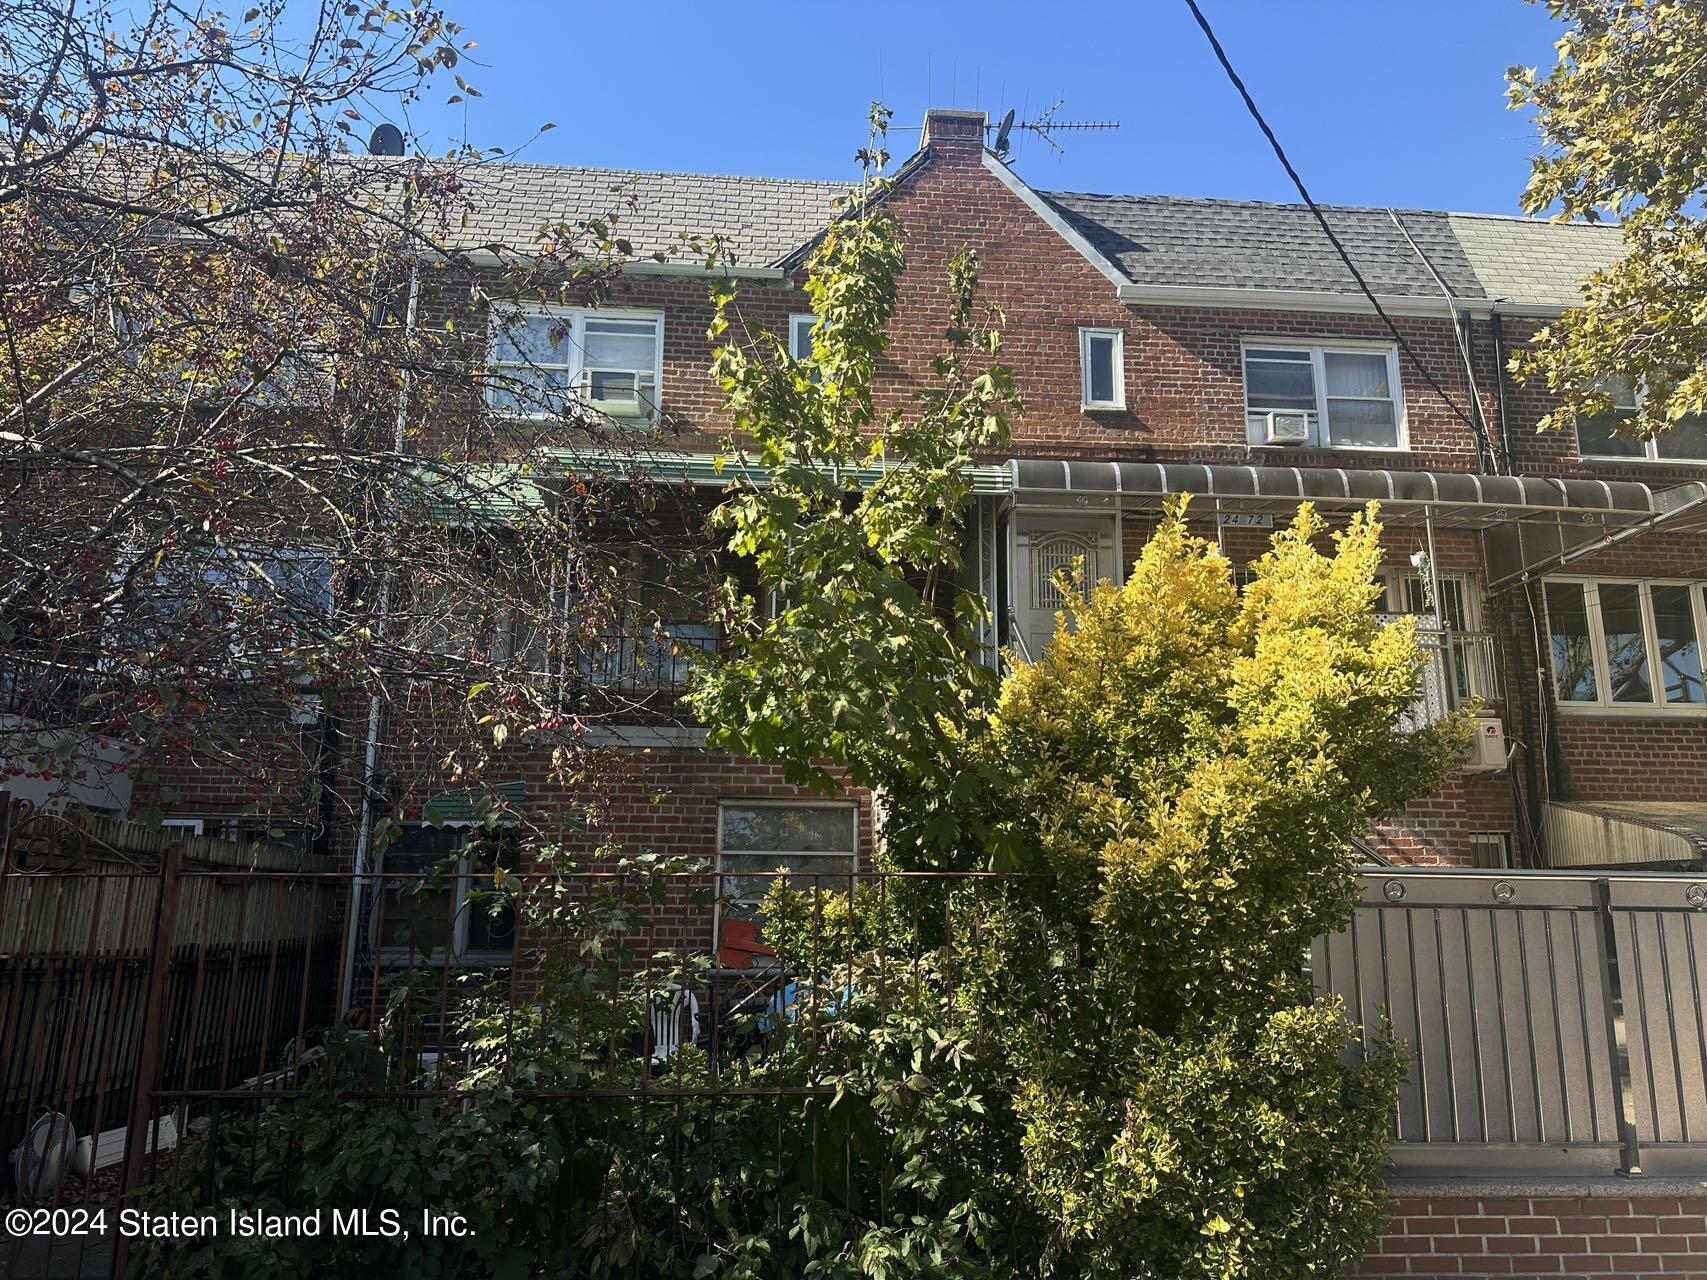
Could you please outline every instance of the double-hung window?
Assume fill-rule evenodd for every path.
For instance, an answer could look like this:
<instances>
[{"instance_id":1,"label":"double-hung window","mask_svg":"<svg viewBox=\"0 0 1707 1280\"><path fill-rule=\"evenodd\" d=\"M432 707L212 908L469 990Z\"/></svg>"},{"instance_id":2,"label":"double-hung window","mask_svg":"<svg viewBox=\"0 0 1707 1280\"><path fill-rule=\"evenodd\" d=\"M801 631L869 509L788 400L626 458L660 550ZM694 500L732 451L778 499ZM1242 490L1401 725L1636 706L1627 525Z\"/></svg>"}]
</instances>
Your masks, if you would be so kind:
<instances>
[{"instance_id":1,"label":"double-hung window","mask_svg":"<svg viewBox=\"0 0 1707 1280\"><path fill-rule=\"evenodd\" d=\"M1389 344L1302 344L1251 339L1244 344L1243 359L1248 440L1254 444L1280 443L1339 448L1401 449L1405 446L1403 405L1396 348Z\"/></svg>"},{"instance_id":2,"label":"double-hung window","mask_svg":"<svg viewBox=\"0 0 1707 1280\"><path fill-rule=\"evenodd\" d=\"M1549 665L1557 701L1562 707L1697 712L1707 710L1707 696L1704 692L1701 640L1707 629L1701 585L1687 582L1619 581L1554 578L1544 583Z\"/></svg>"},{"instance_id":3,"label":"double-hung window","mask_svg":"<svg viewBox=\"0 0 1707 1280\"><path fill-rule=\"evenodd\" d=\"M1650 441L1615 433L1636 415L1643 398L1643 391L1622 378L1606 378L1601 387L1611 399L1612 407L1605 413L1579 417L1576 426L1580 455L1584 458L1628 458L1654 460L1707 461L1707 419L1691 416L1679 420L1666 432Z\"/></svg>"},{"instance_id":4,"label":"double-hung window","mask_svg":"<svg viewBox=\"0 0 1707 1280\"><path fill-rule=\"evenodd\" d=\"M1116 410L1124 408L1124 380L1123 335L1121 330L1110 328L1081 328L1079 332L1081 364L1081 407L1087 410Z\"/></svg>"},{"instance_id":5,"label":"double-hung window","mask_svg":"<svg viewBox=\"0 0 1707 1280\"><path fill-rule=\"evenodd\" d=\"M796 887L848 890L848 877L856 870L858 807L850 803L805 803L732 800L720 804L718 846L721 895L750 910L762 900L779 871L788 870Z\"/></svg>"},{"instance_id":6,"label":"double-hung window","mask_svg":"<svg viewBox=\"0 0 1707 1280\"><path fill-rule=\"evenodd\" d=\"M138 661L148 655L166 665L188 669L246 661L273 661L320 641L333 608L333 559L319 548L238 545L203 548L150 558L148 565L129 565L114 574L114 582L126 586L108 638L108 662Z\"/></svg>"},{"instance_id":7,"label":"double-hung window","mask_svg":"<svg viewBox=\"0 0 1707 1280\"><path fill-rule=\"evenodd\" d=\"M547 418L563 416L575 403L615 419L644 421L656 418L660 402L663 346L663 316L652 312L546 309L510 309L493 314L488 363L487 400L497 412L518 416Z\"/></svg>"}]
</instances>

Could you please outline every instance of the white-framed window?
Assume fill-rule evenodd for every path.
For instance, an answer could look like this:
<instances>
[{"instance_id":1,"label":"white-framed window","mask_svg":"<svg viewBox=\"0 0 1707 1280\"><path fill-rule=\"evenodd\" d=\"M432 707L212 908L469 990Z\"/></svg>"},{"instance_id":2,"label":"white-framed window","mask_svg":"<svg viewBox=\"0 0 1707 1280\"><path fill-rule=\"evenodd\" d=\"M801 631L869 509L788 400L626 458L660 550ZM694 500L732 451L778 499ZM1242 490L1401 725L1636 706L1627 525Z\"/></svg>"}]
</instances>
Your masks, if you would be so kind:
<instances>
[{"instance_id":1,"label":"white-framed window","mask_svg":"<svg viewBox=\"0 0 1707 1280\"><path fill-rule=\"evenodd\" d=\"M516 934L514 908L491 888L496 870L514 871L518 867L519 847L512 831L461 824L432 825L424 823L405 826L382 855L380 899L371 925L380 961L389 965L506 964L513 960Z\"/></svg>"},{"instance_id":2,"label":"white-framed window","mask_svg":"<svg viewBox=\"0 0 1707 1280\"><path fill-rule=\"evenodd\" d=\"M1277 339L1246 339L1242 351L1248 441L1253 444L1286 443L1330 448L1400 450L1407 447L1397 350L1393 343L1300 343Z\"/></svg>"},{"instance_id":3,"label":"white-framed window","mask_svg":"<svg viewBox=\"0 0 1707 1280\"><path fill-rule=\"evenodd\" d=\"M161 829L173 833L174 838L185 836L202 836L204 832L204 820L200 818L167 817L161 820Z\"/></svg>"},{"instance_id":4,"label":"white-framed window","mask_svg":"<svg viewBox=\"0 0 1707 1280\"><path fill-rule=\"evenodd\" d=\"M1666 461L1707 462L1707 419L1691 416L1678 421L1664 435L1648 440L1614 434L1621 425L1635 417L1644 397L1643 390L1620 378L1608 377L1602 381L1602 388L1612 399L1612 409L1607 413L1578 417L1576 427L1580 456L1584 458Z\"/></svg>"},{"instance_id":5,"label":"white-framed window","mask_svg":"<svg viewBox=\"0 0 1707 1280\"><path fill-rule=\"evenodd\" d=\"M1473 698L1492 699L1499 695L1493 638L1481 632L1481 603L1479 585L1473 575L1460 572L1439 572L1433 575L1421 570L1392 568L1381 571L1385 590L1384 611L1390 615L1409 615L1419 618L1419 638L1426 656L1440 667L1440 677L1453 694L1445 701L1455 706Z\"/></svg>"},{"instance_id":6,"label":"white-framed window","mask_svg":"<svg viewBox=\"0 0 1707 1280\"><path fill-rule=\"evenodd\" d=\"M1543 580L1549 667L1558 706L1569 709L1707 714L1707 695L1704 691L1701 640L1707 629L1701 584L1684 581L1620 580L1555 577Z\"/></svg>"},{"instance_id":7,"label":"white-framed window","mask_svg":"<svg viewBox=\"0 0 1707 1280\"><path fill-rule=\"evenodd\" d=\"M133 555L132 562L114 571L113 580L129 589L115 611L111 636L120 660L154 649L172 655L171 666L192 668L235 660L270 659L312 642L334 609L333 560L319 547L241 546L205 547L164 556Z\"/></svg>"},{"instance_id":8,"label":"white-framed window","mask_svg":"<svg viewBox=\"0 0 1707 1280\"><path fill-rule=\"evenodd\" d=\"M661 402L664 318L659 312L528 307L493 309L488 358L487 402L498 413L544 419L563 416L572 401L619 420L654 420Z\"/></svg>"},{"instance_id":9,"label":"white-framed window","mask_svg":"<svg viewBox=\"0 0 1707 1280\"><path fill-rule=\"evenodd\" d=\"M720 895L750 908L762 900L779 870L794 873L793 883L802 890L819 884L826 889L847 891L849 876L857 870L858 805L852 802L786 801L727 799L719 804L717 853L721 876Z\"/></svg>"},{"instance_id":10,"label":"white-framed window","mask_svg":"<svg viewBox=\"0 0 1707 1280\"><path fill-rule=\"evenodd\" d=\"M1081 362L1081 403L1083 409L1121 409L1125 406L1124 392L1123 331L1119 329L1082 327L1078 330Z\"/></svg>"},{"instance_id":11,"label":"white-framed window","mask_svg":"<svg viewBox=\"0 0 1707 1280\"><path fill-rule=\"evenodd\" d=\"M791 314L788 323L788 348L791 356L797 361L806 361L812 357L814 348L813 332L819 319L815 314Z\"/></svg>"}]
</instances>

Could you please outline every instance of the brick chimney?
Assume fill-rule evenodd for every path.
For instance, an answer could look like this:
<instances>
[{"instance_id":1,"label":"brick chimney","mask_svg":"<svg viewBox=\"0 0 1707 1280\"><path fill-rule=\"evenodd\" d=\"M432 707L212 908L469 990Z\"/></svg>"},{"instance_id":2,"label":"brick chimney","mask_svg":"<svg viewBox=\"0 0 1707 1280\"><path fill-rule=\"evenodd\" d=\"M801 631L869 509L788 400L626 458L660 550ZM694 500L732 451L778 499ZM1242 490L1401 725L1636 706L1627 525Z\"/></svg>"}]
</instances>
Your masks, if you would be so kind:
<instances>
[{"instance_id":1,"label":"brick chimney","mask_svg":"<svg viewBox=\"0 0 1707 1280\"><path fill-rule=\"evenodd\" d=\"M983 150L987 115L980 111L929 109L925 115L921 147L933 146L941 150L960 152Z\"/></svg>"}]
</instances>

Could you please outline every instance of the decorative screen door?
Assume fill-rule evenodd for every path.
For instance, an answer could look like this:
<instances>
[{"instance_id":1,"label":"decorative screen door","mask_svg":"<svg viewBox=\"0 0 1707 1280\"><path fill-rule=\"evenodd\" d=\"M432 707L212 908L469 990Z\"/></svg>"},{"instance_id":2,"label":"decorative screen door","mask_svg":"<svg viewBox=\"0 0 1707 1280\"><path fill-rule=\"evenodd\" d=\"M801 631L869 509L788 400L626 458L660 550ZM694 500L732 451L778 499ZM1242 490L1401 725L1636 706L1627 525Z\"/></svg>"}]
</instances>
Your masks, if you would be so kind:
<instances>
[{"instance_id":1,"label":"decorative screen door","mask_svg":"<svg viewBox=\"0 0 1707 1280\"><path fill-rule=\"evenodd\" d=\"M1014 565L1015 628L1024 656L1036 661L1056 630L1056 615L1066 607L1065 580L1074 580L1081 592L1101 580L1118 578L1112 518L1021 516L1017 523Z\"/></svg>"}]
</instances>

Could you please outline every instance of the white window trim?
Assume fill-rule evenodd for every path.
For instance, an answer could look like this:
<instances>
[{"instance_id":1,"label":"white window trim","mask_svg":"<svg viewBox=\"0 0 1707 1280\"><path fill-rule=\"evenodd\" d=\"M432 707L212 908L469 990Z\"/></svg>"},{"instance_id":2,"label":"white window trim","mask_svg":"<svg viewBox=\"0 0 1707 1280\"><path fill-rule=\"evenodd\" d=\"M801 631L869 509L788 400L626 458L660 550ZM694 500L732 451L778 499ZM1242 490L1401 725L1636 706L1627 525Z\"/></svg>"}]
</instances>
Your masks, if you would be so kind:
<instances>
[{"instance_id":1,"label":"white window trim","mask_svg":"<svg viewBox=\"0 0 1707 1280\"><path fill-rule=\"evenodd\" d=\"M198 837L204 835L204 818L170 817L162 818L161 825L162 830L173 830L180 831L186 835Z\"/></svg>"},{"instance_id":2,"label":"white window trim","mask_svg":"<svg viewBox=\"0 0 1707 1280\"><path fill-rule=\"evenodd\" d=\"M1702 583L1690 579L1563 575L1548 575L1542 579L1543 634L1546 640L1545 668L1552 691L1553 704L1562 714L1592 718L1671 718L1694 719L1707 718L1707 703L1664 703L1664 683L1659 670L1651 589L1655 587L1689 587L1698 649L1707 658L1707 606ZM1658 700L1648 703L1612 701L1608 658L1598 592L1599 585L1633 585L1638 587L1650 689ZM1552 649L1552 627L1546 585L1552 583L1582 585L1596 682L1597 701L1568 701L1558 696Z\"/></svg>"},{"instance_id":3,"label":"white window trim","mask_svg":"<svg viewBox=\"0 0 1707 1280\"><path fill-rule=\"evenodd\" d=\"M503 968L512 965L515 959L515 945L508 954L488 950L470 951L467 940L471 909L469 901L474 875L466 852L467 840L459 849L455 873L446 872L447 881L454 874L455 909L452 918L452 935L448 946L424 956L415 946L384 945L375 934L380 922L377 911L368 927L373 938L373 953L382 967L442 968L449 965L467 968ZM476 831L484 824L458 821L439 824L442 828L459 830ZM387 873L382 856L378 870L379 898L392 891L387 887ZM412 827L431 826L422 822L406 824ZM500 829L511 827L513 823L500 823Z\"/></svg>"},{"instance_id":4,"label":"white window trim","mask_svg":"<svg viewBox=\"0 0 1707 1280\"><path fill-rule=\"evenodd\" d=\"M541 316L566 321L569 329L561 346L567 357L562 364L577 399L585 363L585 324L588 319L596 317L624 320L650 320L656 322L654 361L654 405L660 412L665 401L664 376L665 312L653 309L573 307L528 303L504 303L489 309L486 369L525 369L530 366L496 361L492 358L506 318L516 316ZM507 418L536 421L556 421L558 416L545 411L523 412L491 406L492 389L487 392L487 405ZM642 415L632 418L605 414L612 423L651 423L657 415ZM599 412L597 406L583 401L588 411Z\"/></svg>"},{"instance_id":5,"label":"white window trim","mask_svg":"<svg viewBox=\"0 0 1707 1280\"><path fill-rule=\"evenodd\" d=\"M798 342L797 331L804 326L809 334L817 324L820 317L812 313L793 313L788 318L788 349L791 357L798 361L802 361L810 357L810 351L803 355Z\"/></svg>"},{"instance_id":6,"label":"white window trim","mask_svg":"<svg viewBox=\"0 0 1707 1280\"><path fill-rule=\"evenodd\" d=\"M1126 408L1124 366L1124 332L1121 328L1080 326L1079 331L1079 348L1081 372L1081 411L1122 410ZM1113 399L1104 401L1094 400L1091 394L1091 371L1090 358L1091 340L1098 337L1113 338L1112 363L1112 379Z\"/></svg>"},{"instance_id":7,"label":"white window trim","mask_svg":"<svg viewBox=\"0 0 1707 1280\"><path fill-rule=\"evenodd\" d=\"M1482 631L1482 593L1478 575L1474 571L1463 569L1436 569L1435 575L1441 583L1452 581L1460 583L1465 607L1465 633L1478 633ZM1379 571L1384 585L1384 612L1395 614L1408 614L1402 594L1402 582L1412 578L1428 578L1428 570L1390 564ZM1427 618L1433 615L1410 615Z\"/></svg>"},{"instance_id":8,"label":"white window trim","mask_svg":"<svg viewBox=\"0 0 1707 1280\"><path fill-rule=\"evenodd\" d=\"M1255 335L1248 335L1240 340L1240 372L1248 443L1254 446L1284 450L1303 448L1331 449L1337 452L1382 454L1410 451L1408 435L1408 414L1396 344L1387 342ZM1247 373L1247 352L1253 348L1261 350L1309 351L1311 359L1312 377L1316 403L1311 422L1311 439L1304 445L1271 445L1253 435L1249 424L1251 411ZM1396 444L1388 445L1334 444L1327 402L1324 356L1329 353L1352 354L1384 354L1387 360L1389 385L1395 410Z\"/></svg>"},{"instance_id":9,"label":"white window trim","mask_svg":"<svg viewBox=\"0 0 1707 1280\"><path fill-rule=\"evenodd\" d=\"M724 828L723 813L726 808L842 808L852 811L852 847L850 853L853 876L861 872L860 845L860 806L857 801L838 801L813 798L787 799L751 798L736 796L722 796L717 803L715 850L719 900L724 896L722 882L729 877L747 873L725 871L724 861L726 854L751 854L761 856L781 856L778 851L751 849L726 849L724 842ZM842 856L839 852L804 853L799 856L808 858Z\"/></svg>"},{"instance_id":10,"label":"white window trim","mask_svg":"<svg viewBox=\"0 0 1707 1280\"><path fill-rule=\"evenodd\" d=\"M1642 455L1594 454L1583 451L1579 420L1572 425L1580 459L1584 461L1644 465L1675 466L1700 468L1707 467L1707 458L1663 457L1658 454L1658 438L1632 440L1643 448ZM1645 401L1647 389L1643 386L1637 386L1634 391L1632 408L1639 409ZM1618 405L1613 407L1616 414Z\"/></svg>"}]
</instances>

